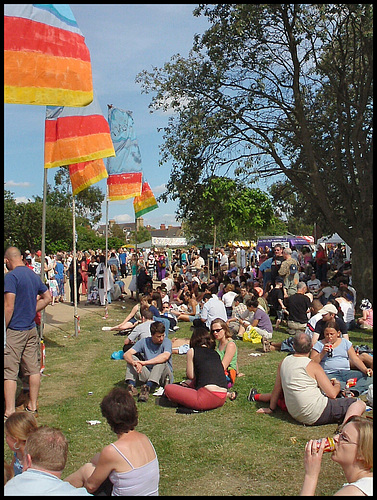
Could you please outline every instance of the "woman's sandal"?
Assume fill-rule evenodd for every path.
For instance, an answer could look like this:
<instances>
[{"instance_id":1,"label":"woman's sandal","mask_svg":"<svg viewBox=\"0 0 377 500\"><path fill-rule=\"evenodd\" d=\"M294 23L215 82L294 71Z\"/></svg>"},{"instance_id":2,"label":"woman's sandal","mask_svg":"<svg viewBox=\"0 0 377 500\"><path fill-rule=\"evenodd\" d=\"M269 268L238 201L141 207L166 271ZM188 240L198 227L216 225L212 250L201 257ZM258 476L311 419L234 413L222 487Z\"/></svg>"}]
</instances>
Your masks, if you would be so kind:
<instances>
[{"instance_id":1,"label":"woman's sandal","mask_svg":"<svg viewBox=\"0 0 377 500\"><path fill-rule=\"evenodd\" d=\"M228 393L229 397L228 395L230 401L234 401L237 397L238 396L238 392L237 391L233 391Z\"/></svg>"},{"instance_id":2,"label":"woman's sandal","mask_svg":"<svg viewBox=\"0 0 377 500\"><path fill-rule=\"evenodd\" d=\"M266 338L262 336L262 342L263 352L268 353L266 352L271 352L271 345L270 341L266 339Z\"/></svg>"},{"instance_id":3,"label":"woman's sandal","mask_svg":"<svg viewBox=\"0 0 377 500\"><path fill-rule=\"evenodd\" d=\"M32 414L36 417L38 417L38 410L32 410L26 406L24 407L24 411L28 412L26 413L30 413Z\"/></svg>"}]
</instances>

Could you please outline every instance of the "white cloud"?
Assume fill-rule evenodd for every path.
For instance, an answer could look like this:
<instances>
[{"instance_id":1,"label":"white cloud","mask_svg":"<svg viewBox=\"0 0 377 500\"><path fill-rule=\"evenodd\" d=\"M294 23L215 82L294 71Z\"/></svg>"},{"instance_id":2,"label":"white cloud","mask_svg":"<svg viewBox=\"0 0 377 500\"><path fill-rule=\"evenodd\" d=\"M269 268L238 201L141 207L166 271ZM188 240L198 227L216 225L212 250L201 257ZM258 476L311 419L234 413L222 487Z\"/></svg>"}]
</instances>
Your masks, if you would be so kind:
<instances>
[{"instance_id":1,"label":"white cloud","mask_svg":"<svg viewBox=\"0 0 377 500\"><path fill-rule=\"evenodd\" d=\"M24 187L26 188L31 186L31 183L29 182L16 182L12 180L5 182L5 187Z\"/></svg>"},{"instance_id":2,"label":"white cloud","mask_svg":"<svg viewBox=\"0 0 377 500\"><path fill-rule=\"evenodd\" d=\"M32 201L32 200L27 198L23 196L24 197L16 197L15 200L16 203L27 203Z\"/></svg>"},{"instance_id":3,"label":"white cloud","mask_svg":"<svg viewBox=\"0 0 377 500\"><path fill-rule=\"evenodd\" d=\"M113 217L113 218L117 223L121 223L134 222L134 218L127 214L121 214Z\"/></svg>"},{"instance_id":4,"label":"white cloud","mask_svg":"<svg viewBox=\"0 0 377 500\"><path fill-rule=\"evenodd\" d=\"M162 194L166 189L166 184L161 184L161 185L151 188L153 193L155 196L158 195Z\"/></svg>"}]
</instances>

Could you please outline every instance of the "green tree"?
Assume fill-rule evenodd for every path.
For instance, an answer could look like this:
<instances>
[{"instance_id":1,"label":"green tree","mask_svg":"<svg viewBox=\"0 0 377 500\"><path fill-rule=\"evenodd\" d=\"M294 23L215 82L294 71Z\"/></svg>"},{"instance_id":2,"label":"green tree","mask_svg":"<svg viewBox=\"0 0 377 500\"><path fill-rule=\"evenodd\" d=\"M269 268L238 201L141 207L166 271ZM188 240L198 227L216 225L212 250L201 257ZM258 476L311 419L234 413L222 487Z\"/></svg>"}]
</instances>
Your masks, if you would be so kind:
<instances>
[{"instance_id":1,"label":"green tree","mask_svg":"<svg viewBox=\"0 0 377 500\"><path fill-rule=\"evenodd\" d=\"M5 194L6 201L4 206L5 238L6 246L12 245L17 246L21 250L41 248L42 208L43 202L39 201L24 203L16 203L9 192ZM72 247L72 216L70 211L57 206L49 206L46 212L46 232L45 245L47 254L59 250L70 250Z\"/></svg>"},{"instance_id":2,"label":"green tree","mask_svg":"<svg viewBox=\"0 0 377 500\"><path fill-rule=\"evenodd\" d=\"M188 202L184 207L180 197L179 209L190 230L189 234L194 236L196 240L211 243L216 239L221 245L232 239L252 239L256 237L257 231L267 227L273 216L273 210L269 197L259 189L251 189L243 183L230 178L212 176L206 180L191 193L185 192L184 198Z\"/></svg>"},{"instance_id":3,"label":"green tree","mask_svg":"<svg viewBox=\"0 0 377 500\"><path fill-rule=\"evenodd\" d=\"M144 227L139 227L137 231L137 244L142 243L151 239L151 233ZM131 232L129 240L131 244L135 244L135 232Z\"/></svg>"},{"instance_id":4,"label":"green tree","mask_svg":"<svg viewBox=\"0 0 377 500\"><path fill-rule=\"evenodd\" d=\"M197 35L188 60L176 55L160 69L140 73L137 78L145 92L154 92L151 109L174 110L164 131L161 164L173 159L173 171L167 187L169 196L173 198L182 192L183 181L197 183L217 172L232 173L244 179L256 175L260 178L275 175L284 175L325 219L333 232L338 232L352 249L353 283L360 297L373 298L372 268L373 258L366 248L372 248L373 199L372 122L373 98L373 5L364 4L201 4L194 15L204 14L212 25L202 36Z\"/></svg>"},{"instance_id":5,"label":"green tree","mask_svg":"<svg viewBox=\"0 0 377 500\"><path fill-rule=\"evenodd\" d=\"M75 196L76 215L80 220L88 223L92 226L100 221L102 214L102 209L101 205L105 198L105 196L101 190L101 189L93 185L83 190ZM54 177L54 187L48 185L47 190L47 204L66 208L72 210L72 190L68 167L59 167L57 172Z\"/></svg>"}]
</instances>

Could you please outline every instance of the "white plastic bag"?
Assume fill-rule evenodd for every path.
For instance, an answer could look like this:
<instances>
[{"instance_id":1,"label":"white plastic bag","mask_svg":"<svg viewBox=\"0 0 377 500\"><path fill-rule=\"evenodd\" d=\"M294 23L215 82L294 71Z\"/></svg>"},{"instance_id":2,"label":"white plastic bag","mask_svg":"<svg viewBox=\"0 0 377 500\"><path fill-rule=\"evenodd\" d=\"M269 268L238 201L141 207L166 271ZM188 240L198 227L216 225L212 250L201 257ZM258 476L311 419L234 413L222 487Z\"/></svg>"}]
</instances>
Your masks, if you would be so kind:
<instances>
[{"instance_id":1,"label":"white plastic bag","mask_svg":"<svg viewBox=\"0 0 377 500\"><path fill-rule=\"evenodd\" d=\"M367 397L367 401L370 406L373 407L373 384L371 384L368 388Z\"/></svg>"}]
</instances>

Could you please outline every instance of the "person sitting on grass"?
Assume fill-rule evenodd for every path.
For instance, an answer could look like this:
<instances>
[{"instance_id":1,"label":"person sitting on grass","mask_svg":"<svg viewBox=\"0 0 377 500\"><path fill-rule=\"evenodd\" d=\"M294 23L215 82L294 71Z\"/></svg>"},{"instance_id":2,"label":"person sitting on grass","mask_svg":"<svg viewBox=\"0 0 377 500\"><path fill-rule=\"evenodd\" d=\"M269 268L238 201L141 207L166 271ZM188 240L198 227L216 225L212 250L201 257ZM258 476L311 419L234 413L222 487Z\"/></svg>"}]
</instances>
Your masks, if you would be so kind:
<instances>
[{"instance_id":1,"label":"person sitting on grass","mask_svg":"<svg viewBox=\"0 0 377 500\"><path fill-rule=\"evenodd\" d=\"M235 342L232 338L232 334L227 323L218 318L212 321L210 330L214 337L218 342L216 350L220 356L224 369L228 384L228 389L233 387L237 376L242 376L245 374L239 373L237 356L238 352L237 346ZM233 401L237 396L237 392L233 391L228 394L228 397Z\"/></svg>"},{"instance_id":2,"label":"person sitting on grass","mask_svg":"<svg viewBox=\"0 0 377 500\"><path fill-rule=\"evenodd\" d=\"M182 293L183 302L187 307L187 312L184 313L179 310L171 309L171 313L176 316L177 320L179 321L192 322L196 319L200 319L200 306L196 299L195 295L188 289Z\"/></svg>"},{"instance_id":3,"label":"person sitting on grass","mask_svg":"<svg viewBox=\"0 0 377 500\"><path fill-rule=\"evenodd\" d=\"M344 423L339 433L334 436L335 446L335 450L332 452L331 459L342 467L347 483L343 484L342 488L333 495L339 496L373 496L373 421L361 416L353 416ZM305 473L304 482L299 496L314 496L320 472L325 442L323 439L318 450L316 441L311 440L306 443L304 459Z\"/></svg>"},{"instance_id":4,"label":"person sitting on grass","mask_svg":"<svg viewBox=\"0 0 377 500\"><path fill-rule=\"evenodd\" d=\"M160 322L155 321L150 325L151 337L143 338L136 342L133 347L126 351L123 356L127 364L126 374L125 378L129 392L134 396L138 396L138 402L147 402L150 392L155 389L158 385L164 387L168 379L173 382L173 370L171 357L172 353L172 345L171 340L165 337L165 326ZM140 382L142 383L140 396L135 386ZM143 360L139 359L136 355L138 353L142 354Z\"/></svg>"},{"instance_id":5,"label":"person sitting on grass","mask_svg":"<svg viewBox=\"0 0 377 500\"><path fill-rule=\"evenodd\" d=\"M125 388L113 388L103 399L100 405L102 415L105 417L112 430L117 436L117 441L106 446L92 458L91 462L85 464L79 469L64 479L76 488L84 486L91 493L106 496L143 496L158 495L159 479L159 465L156 452L149 438L136 430L138 423L138 413L136 405L130 393Z\"/></svg>"},{"instance_id":6,"label":"person sitting on grass","mask_svg":"<svg viewBox=\"0 0 377 500\"><path fill-rule=\"evenodd\" d=\"M370 384L373 383L373 370L365 365L361 359L356 354L351 342L341 336L340 328L336 321L333 319L327 322L324 332L324 339L316 342L313 347L310 356L313 361L321 365L329 379L335 378L339 380L341 384L341 389L344 390L347 380L353 378L357 379L356 385L351 389L354 395L360 394L367 390ZM358 368L355 370L350 370L350 361Z\"/></svg>"},{"instance_id":7,"label":"person sitting on grass","mask_svg":"<svg viewBox=\"0 0 377 500\"><path fill-rule=\"evenodd\" d=\"M270 414L276 410L278 400L284 397L288 412L297 421L306 425L321 425L344 422L353 415L362 415L366 408L366 404L361 400L354 398L337 398L340 391L340 382L334 378L331 382L320 365L309 358L311 350L311 339L309 335L303 332L298 332L294 338L294 345L295 353L284 358L279 365L275 382L268 408L261 408L256 412Z\"/></svg>"},{"instance_id":8,"label":"person sitting on grass","mask_svg":"<svg viewBox=\"0 0 377 500\"><path fill-rule=\"evenodd\" d=\"M140 303L133 306L130 312L122 322L112 327L103 327L102 330L115 331L122 331L132 329L137 325L141 323L142 319L141 312L143 308L148 308L149 304L145 296L140 296Z\"/></svg>"},{"instance_id":9,"label":"person sitting on grass","mask_svg":"<svg viewBox=\"0 0 377 500\"><path fill-rule=\"evenodd\" d=\"M59 429L42 426L29 434L25 445L23 465L23 473L15 476L6 483L4 487L4 496L18 496L22 497L37 496L92 496L84 487L76 487L61 479L67 460L68 454L68 440Z\"/></svg>"},{"instance_id":10,"label":"person sitting on grass","mask_svg":"<svg viewBox=\"0 0 377 500\"><path fill-rule=\"evenodd\" d=\"M215 409L224 405L227 397L227 382L223 366L219 355L215 350L216 343L212 334L204 327L195 327L190 340L190 348L186 355L186 375L188 380L179 384L169 384L165 386L164 395L171 401L187 408L202 411Z\"/></svg>"},{"instance_id":11,"label":"person sitting on grass","mask_svg":"<svg viewBox=\"0 0 377 500\"><path fill-rule=\"evenodd\" d=\"M4 424L4 428L6 439L6 443L14 454L11 464L15 475L21 474L23 471L23 466L24 450L27 438L29 434L38 428L38 425L36 419L32 413L24 412L15 412L7 418Z\"/></svg>"},{"instance_id":12,"label":"person sitting on grass","mask_svg":"<svg viewBox=\"0 0 377 500\"><path fill-rule=\"evenodd\" d=\"M361 329L372 330L373 330L373 308L371 302L367 299L363 299L361 302L360 307L361 312L362 310L362 317L357 319L357 327L358 325Z\"/></svg>"}]
</instances>

